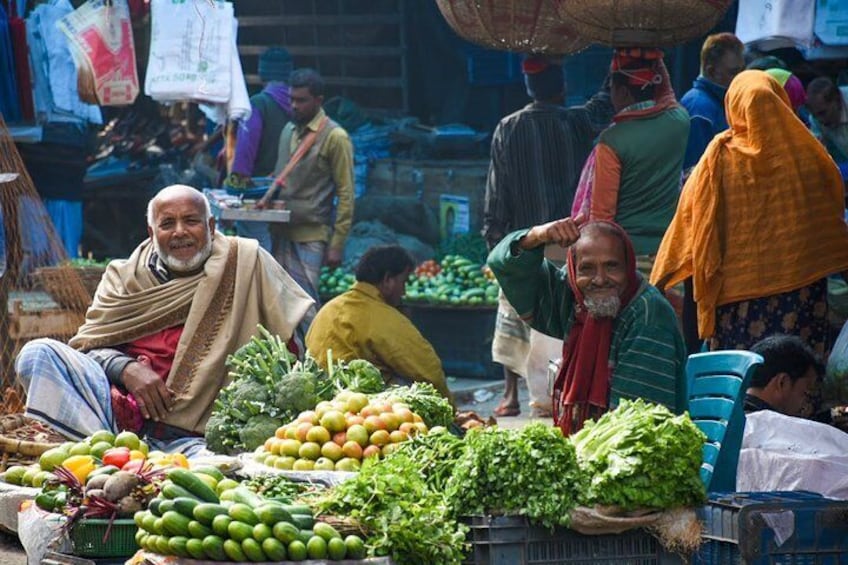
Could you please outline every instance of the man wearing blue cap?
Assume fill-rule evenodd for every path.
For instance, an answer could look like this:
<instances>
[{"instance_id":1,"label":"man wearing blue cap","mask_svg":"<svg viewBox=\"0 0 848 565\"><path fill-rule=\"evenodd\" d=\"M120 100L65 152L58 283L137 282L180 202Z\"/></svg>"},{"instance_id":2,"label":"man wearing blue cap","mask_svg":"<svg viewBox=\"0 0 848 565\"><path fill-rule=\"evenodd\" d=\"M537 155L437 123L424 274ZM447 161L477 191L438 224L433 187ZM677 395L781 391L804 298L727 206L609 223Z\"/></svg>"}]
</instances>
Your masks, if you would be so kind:
<instances>
[{"instance_id":1,"label":"man wearing blue cap","mask_svg":"<svg viewBox=\"0 0 848 565\"><path fill-rule=\"evenodd\" d=\"M533 101L523 108L503 118L495 130L491 147L491 159L486 189L483 234L490 249L512 231L541 224L569 216L581 169L592 148L593 139L610 123L613 113L608 91L604 88L583 107L564 108L565 80L561 62L544 56L533 55L526 58L522 65L527 92ZM527 366L531 353L531 331L505 299L501 296L492 348L494 360L503 365L506 384L504 399L495 411L496 416L514 416L520 413L517 388L519 376L529 376ZM535 384L530 382L531 399L538 416L550 413L550 397L546 394L534 394Z\"/></svg>"},{"instance_id":2,"label":"man wearing blue cap","mask_svg":"<svg viewBox=\"0 0 848 565\"><path fill-rule=\"evenodd\" d=\"M276 163L278 145L281 132L291 119L291 95L288 80L293 68L293 61L288 51L280 47L273 47L265 51L259 58L258 72L261 79L266 85L264 90L250 98L252 109L251 117L239 126L234 158L230 174L224 184L235 189L246 189L253 185L251 177L270 176ZM239 235L257 239L264 249L271 252L271 236L267 222L238 222L237 227Z\"/></svg>"}]
</instances>

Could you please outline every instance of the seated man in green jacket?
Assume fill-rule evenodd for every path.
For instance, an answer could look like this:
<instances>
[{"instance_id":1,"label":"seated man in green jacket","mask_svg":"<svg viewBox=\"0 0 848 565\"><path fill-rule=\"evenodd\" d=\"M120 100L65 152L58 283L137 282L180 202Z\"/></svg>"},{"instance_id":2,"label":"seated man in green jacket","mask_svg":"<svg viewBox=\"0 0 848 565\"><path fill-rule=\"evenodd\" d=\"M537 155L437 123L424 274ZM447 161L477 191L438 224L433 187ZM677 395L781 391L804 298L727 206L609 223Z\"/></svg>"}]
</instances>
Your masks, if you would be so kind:
<instances>
[{"instance_id":1,"label":"seated man in green jacket","mask_svg":"<svg viewBox=\"0 0 848 565\"><path fill-rule=\"evenodd\" d=\"M580 429L586 419L598 417L622 398L640 398L665 405L677 413L685 409L685 347L673 309L659 291L647 283L636 270L635 257L630 238L618 225L607 221L584 222L581 216L555 221L514 232L503 239L491 252L488 262L509 301L521 317L535 330L564 340L561 368L554 385L552 404L555 422L567 436ZM557 244L568 248L567 266L560 269L543 257L546 244Z\"/></svg>"},{"instance_id":2,"label":"seated man in green jacket","mask_svg":"<svg viewBox=\"0 0 848 565\"><path fill-rule=\"evenodd\" d=\"M306 337L306 347L322 367L327 363L326 350L332 350L334 358L348 361L359 358L371 362L381 370L385 380L391 384L407 384L413 381L429 382L445 397L452 400L439 357L432 346L405 315L397 309L405 292L406 283L415 266L413 259L402 247L396 245L374 246L362 256L355 271L356 283L351 289L326 303L319 311L312 323Z\"/></svg>"}]
</instances>

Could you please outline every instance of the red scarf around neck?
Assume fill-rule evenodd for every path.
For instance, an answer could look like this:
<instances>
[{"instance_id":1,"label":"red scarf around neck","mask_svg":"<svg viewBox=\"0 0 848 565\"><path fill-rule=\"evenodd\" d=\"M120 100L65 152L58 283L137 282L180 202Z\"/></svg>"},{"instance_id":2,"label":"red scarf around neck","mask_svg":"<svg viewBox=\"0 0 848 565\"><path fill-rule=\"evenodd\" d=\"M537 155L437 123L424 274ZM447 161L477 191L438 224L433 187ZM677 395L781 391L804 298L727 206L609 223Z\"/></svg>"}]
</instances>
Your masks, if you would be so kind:
<instances>
[{"instance_id":1,"label":"red scarf around neck","mask_svg":"<svg viewBox=\"0 0 848 565\"><path fill-rule=\"evenodd\" d=\"M568 250L567 265L567 281L575 297L575 320L564 342L562 363L554 387L552 400L554 421L566 437L579 430L586 419L601 416L608 408L611 373L609 357L615 318L594 318L586 311L583 294L576 285L576 257L573 244ZM628 278L621 302L623 308L634 298L640 285L632 243L624 230L615 223L606 221L591 221L581 227L581 233L590 225L600 223L612 226L617 232L625 247L626 267Z\"/></svg>"}]
</instances>

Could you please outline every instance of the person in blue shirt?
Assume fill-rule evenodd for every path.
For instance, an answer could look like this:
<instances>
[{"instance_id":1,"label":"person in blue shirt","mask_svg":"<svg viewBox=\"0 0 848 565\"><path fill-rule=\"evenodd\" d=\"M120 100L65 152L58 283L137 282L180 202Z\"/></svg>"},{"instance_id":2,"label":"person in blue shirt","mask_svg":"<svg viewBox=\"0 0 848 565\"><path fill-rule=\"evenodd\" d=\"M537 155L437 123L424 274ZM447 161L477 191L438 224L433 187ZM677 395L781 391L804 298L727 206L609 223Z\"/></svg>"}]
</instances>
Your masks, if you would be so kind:
<instances>
[{"instance_id":1,"label":"person in blue shirt","mask_svg":"<svg viewBox=\"0 0 848 565\"><path fill-rule=\"evenodd\" d=\"M690 130L683 165L684 174L688 175L689 171L696 165L707 146L716 134L728 128L724 108L724 97L728 87L735 76L745 68L744 53L744 45L734 34L725 32L708 36L703 44L700 57L701 63L700 75L695 80L692 88L679 101L690 114Z\"/></svg>"}]
</instances>

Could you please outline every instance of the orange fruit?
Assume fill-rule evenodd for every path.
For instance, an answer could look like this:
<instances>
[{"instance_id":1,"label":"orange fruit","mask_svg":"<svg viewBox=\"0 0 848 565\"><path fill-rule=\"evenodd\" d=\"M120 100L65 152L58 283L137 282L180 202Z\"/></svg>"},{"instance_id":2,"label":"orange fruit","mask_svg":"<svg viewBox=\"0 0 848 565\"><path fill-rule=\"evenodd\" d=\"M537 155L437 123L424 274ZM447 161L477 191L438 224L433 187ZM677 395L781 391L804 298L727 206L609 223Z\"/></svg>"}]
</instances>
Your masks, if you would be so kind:
<instances>
[{"instance_id":1,"label":"orange fruit","mask_svg":"<svg viewBox=\"0 0 848 565\"><path fill-rule=\"evenodd\" d=\"M319 444L312 442L306 442L300 446L298 454L301 459L317 460L321 455L321 447Z\"/></svg>"},{"instance_id":2,"label":"orange fruit","mask_svg":"<svg viewBox=\"0 0 848 565\"><path fill-rule=\"evenodd\" d=\"M373 432L370 437L370 444L382 447L390 442L390 435L388 431L381 429Z\"/></svg>"},{"instance_id":3,"label":"orange fruit","mask_svg":"<svg viewBox=\"0 0 848 565\"><path fill-rule=\"evenodd\" d=\"M408 434L399 430L395 430L390 433L390 443L400 443L408 440L409 438Z\"/></svg>"},{"instance_id":4,"label":"orange fruit","mask_svg":"<svg viewBox=\"0 0 848 565\"><path fill-rule=\"evenodd\" d=\"M310 430L313 426L313 424L307 422L303 422L298 425L296 431L296 439L302 442L307 441L307 435Z\"/></svg>"},{"instance_id":5,"label":"orange fruit","mask_svg":"<svg viewBox=\"0 0 848 565\"><path fill-rule=\"evenodd\" d=\"M321 426L312 426L307 433L306 437L306 441L318 443L319 445L323 445L325 442L330 441L331 437L330 432L325 428Z\"/></svg>"},{"instance_id":6,"label":"orange fruit","mask_svg":"<svg viewBox=\"0 0 848 565\"><path fill-rule=\"evenodd\" d=\"M342 447L332 441L328 441L322 445L321 450L321 454L322 456L335 462L342 458L344 455Z\"/></svg>"},{"instance_id":7,"label":"orange fruit","mask_svg":"<svg viewBox=\"0 0 848 565\"><path fill-rule=\"evenodd\" d=\"M344 431L347 425L343 411L333 410L329 410L324 413L320 419L320 424L332 433Z\"/></svg>"},{"instance_id":8,"label":"orange fruit","mask_svg":"<svg viewBox=\"0 0 848 565\"><path fill-rule=\"evenodd\" d=\"M370 445L363 450L363 459L366 458L378 456L381 454L381 447L374 445Z\"/></svg>"},{"instance_id":9,"label":"orange fruit","mask_svg":"<svg viewBox=\"0 0 848 565\"><path fill-rule=\"evenodd\" d=\"M346 434L348 441L354 441L364 448L369 444L369 440L370 434L364 425L356 424L348 428Z\"/></svg>"},{"instance_id":10,"label":"orange fruit","mask_svg":"<svg viewBox=\"0 0 848 565\"><path fill-rule=\"evenodd\" d=\"M344 456L350 458L359 460L362 459L363 453L363 447L357 442L352 440L348 440L342 447L342 451Z\"/></svg>"},{"instance_id":11,"label":"orange fruit","mask_svg":"<svg viewBox=\"0 0 848 565\"><path fill-rule=\"evenodd\" d=\"M333 434L332 441L339 445L339 446L343 446L347 439L347 435L345 431L341 431Z\"/></svg>"},{"instance_id":12,"label":"orange fruit","mask_svg":"<svg viewBox=\"0 0 848 565\"><path fill-rule=\"evenodd\" d=\"M374 415L366 417L364 424L365 429L370 433L379 430L386 430L386 422L379 416Z\"/></svg>"}]
</instances>

